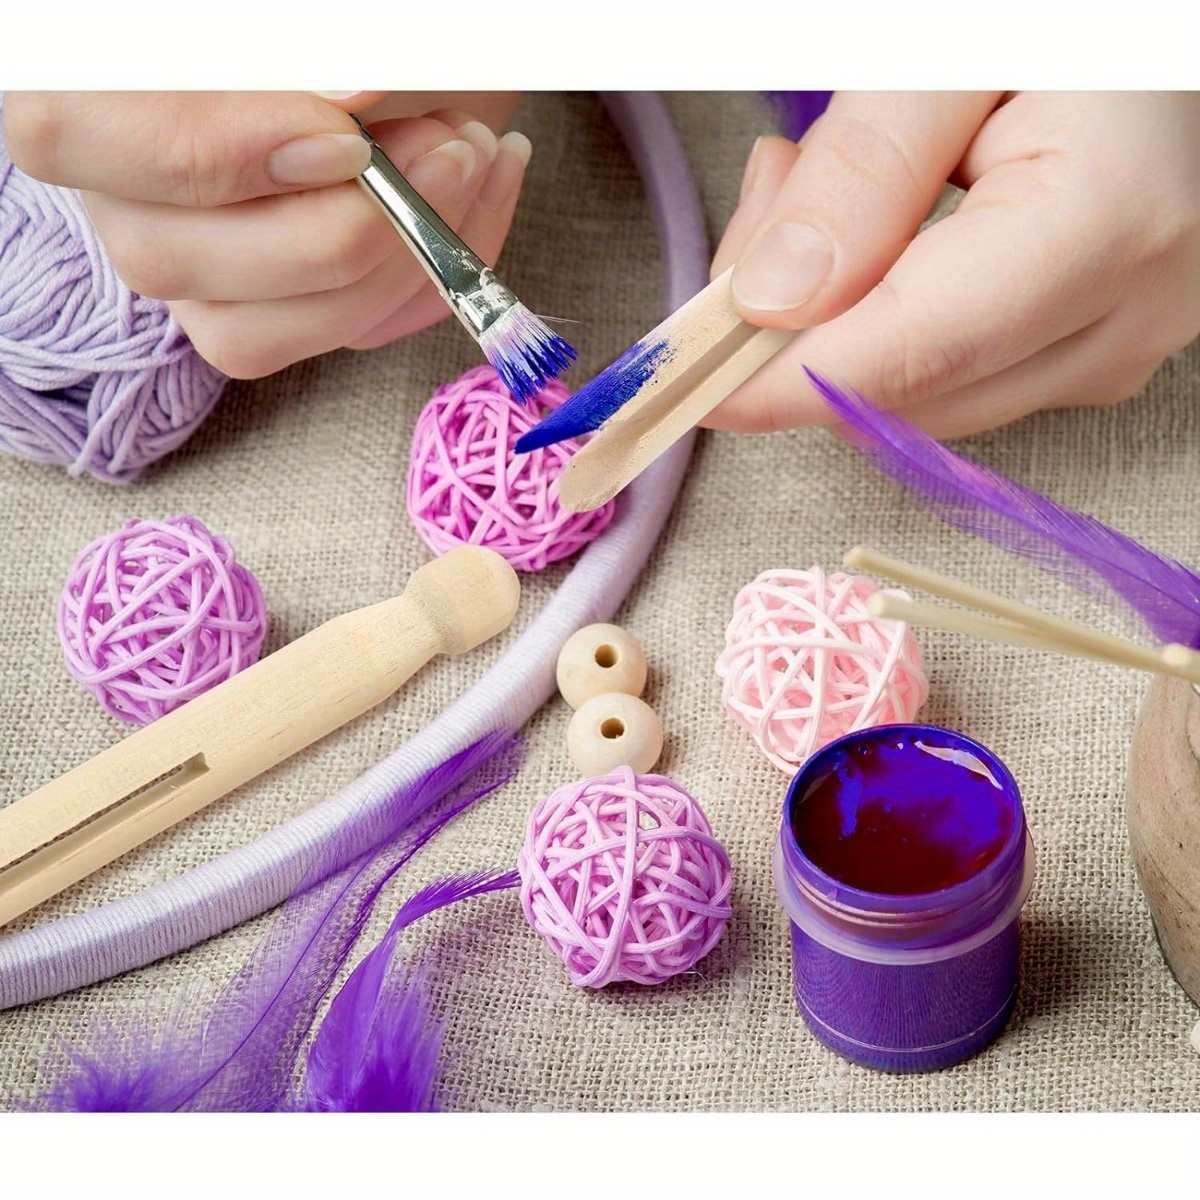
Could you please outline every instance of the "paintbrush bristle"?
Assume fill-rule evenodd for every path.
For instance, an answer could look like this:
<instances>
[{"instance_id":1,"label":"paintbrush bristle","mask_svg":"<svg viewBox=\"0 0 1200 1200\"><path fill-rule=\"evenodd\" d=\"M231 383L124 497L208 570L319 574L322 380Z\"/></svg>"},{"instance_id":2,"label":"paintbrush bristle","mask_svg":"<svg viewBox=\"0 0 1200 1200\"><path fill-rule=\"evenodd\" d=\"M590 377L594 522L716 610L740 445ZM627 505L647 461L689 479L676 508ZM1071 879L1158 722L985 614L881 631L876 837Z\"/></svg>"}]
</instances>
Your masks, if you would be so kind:
<instances>
[{"instance_id":1,"label":"paintbrush bristle","mask_svg":"<svg viewBox=\"0 0 1200 1200\"><path fill-rule=\"evenodd\" d=\"M514 398L522 405L542 390L550 379L555 378L577 358L575 349L521 303L513 305L479 336L479 344L486 357Z\"/></svg>"},{"instance_id":2,"label":"paintbrush bristle","mask_svg":"<svg viewBox=\"0 0 1200 1200\"><path fill-rule=\"evenodd\" d=\"M595 431L632 399L655 374L659 367L670 355L670 343L664 338L655 338L638 342L533 428L520 437L514 447L514 453L524 453Z\"/></svg>"}]
</instances>

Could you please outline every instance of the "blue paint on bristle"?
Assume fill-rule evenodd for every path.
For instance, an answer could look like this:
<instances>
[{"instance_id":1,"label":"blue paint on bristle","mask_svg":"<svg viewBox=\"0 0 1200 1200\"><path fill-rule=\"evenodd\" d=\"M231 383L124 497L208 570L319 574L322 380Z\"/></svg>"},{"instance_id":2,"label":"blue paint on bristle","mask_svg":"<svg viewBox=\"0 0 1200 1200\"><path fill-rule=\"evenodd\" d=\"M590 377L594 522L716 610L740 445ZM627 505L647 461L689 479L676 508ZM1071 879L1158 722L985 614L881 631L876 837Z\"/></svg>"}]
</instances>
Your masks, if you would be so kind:
<instances>
[{"instance_id":1,"label":"blue paint on bristle","mask_svg":"<svg viewBox=\"0 0 1200 1200\"><path fill-rule=\"evenodd\" d=\"M671 356L670 343L665 339L652 342L643 341L636 344L533 428L519 438L514 448L516 453L524 453L596 430L637 394L643 386Z\"/></svg>"},{"instance_id":2,"label":"blue paint on bristle","mask_svg":"<svg viewBox=\"0 0 1200 1200\"><path fill-rule=\"evenodd\" d=\"M566 340L554 333L524 306L516 305L498 322L486 332L481 342L486 357L514 398L522 405L542 390L549 379L555 378L574 361L577 352Z\"/></svg>"}]
</instances>

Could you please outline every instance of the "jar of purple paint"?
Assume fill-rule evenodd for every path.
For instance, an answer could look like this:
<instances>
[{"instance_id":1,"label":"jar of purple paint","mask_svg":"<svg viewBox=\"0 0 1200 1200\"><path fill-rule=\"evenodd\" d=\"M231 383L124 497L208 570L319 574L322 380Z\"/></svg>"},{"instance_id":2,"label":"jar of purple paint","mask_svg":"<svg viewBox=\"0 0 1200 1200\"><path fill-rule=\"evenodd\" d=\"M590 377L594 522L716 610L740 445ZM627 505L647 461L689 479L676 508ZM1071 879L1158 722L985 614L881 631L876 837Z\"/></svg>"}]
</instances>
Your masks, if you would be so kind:
<instances>
[{"instance_id":1,"label":"jar of purple paint","mask_svg":"<svg viewBox=\"0 0 1200 1200\"><path fill-rule=\"evenodd\" d=\"M856 731L829 743L805 762L788 788L774 859L775 885L790 919L796 1001L808 1026L821 1041L851 1061L887 1071L923 1071L949 1066L982 1049L1002 1031L1015 1003L1019 952L1018 917L1033 878L1033 849L1016 783L1007 768L987 749L962 734L933 726L900 723Z\"/></svg>"}]
</instances>

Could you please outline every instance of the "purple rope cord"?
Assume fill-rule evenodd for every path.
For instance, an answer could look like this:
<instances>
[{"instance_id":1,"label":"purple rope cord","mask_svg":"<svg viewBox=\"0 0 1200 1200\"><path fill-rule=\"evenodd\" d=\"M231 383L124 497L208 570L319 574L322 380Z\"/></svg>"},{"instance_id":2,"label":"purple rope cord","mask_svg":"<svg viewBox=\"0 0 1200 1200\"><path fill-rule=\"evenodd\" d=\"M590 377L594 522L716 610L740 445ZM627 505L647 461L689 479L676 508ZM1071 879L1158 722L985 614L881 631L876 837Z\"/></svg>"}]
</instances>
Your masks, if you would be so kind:
<instances>
[{"instance_id":1,"label":"purple rope cord","mask_svg":"<svg viewBox=\"0 0 1200 1200\"><path fill-rule=\"evenodd\" d=\"M688 464L693 438L689 433L626 490L611 525L584 552L554 596L496 665L419 734L334 796L249 844L173 879L90 911L0 938L0 1009L27 1003L117 975L192 946L278 905L295 889L312 857L336 842L348 863L365 844L388 796L494 729L519 729L554 692L556 653L579 626L610 620L638 576L670 512ZM660 97L652 93L605 94L607 110L622 133L641 174L658 230L666 271L668 312L678 308L707 282L709 251L702 209L683 149Z\"/></svg>"}]
</instances>

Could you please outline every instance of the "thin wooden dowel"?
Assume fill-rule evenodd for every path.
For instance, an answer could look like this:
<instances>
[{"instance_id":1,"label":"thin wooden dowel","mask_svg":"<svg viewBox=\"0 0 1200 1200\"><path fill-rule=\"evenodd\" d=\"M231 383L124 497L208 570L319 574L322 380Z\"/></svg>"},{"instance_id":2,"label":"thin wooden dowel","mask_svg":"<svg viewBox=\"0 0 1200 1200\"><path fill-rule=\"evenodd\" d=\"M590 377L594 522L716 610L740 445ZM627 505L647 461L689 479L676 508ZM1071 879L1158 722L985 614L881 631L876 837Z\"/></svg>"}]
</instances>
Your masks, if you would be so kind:
<instances>
[{"instance_id":1,"label":"thin wooden dowel","mask_svg":"<svg viewBox=\"0 0 1200 1200\"><path fill-rule=\"evenodd\" d=\"M1049 614L1010 599L864 547L854 547L844 558L846 565L857 570L866 570L1002 619L1000 624L969 627L955 616L953 630L999 641L1001 632L1026 631L1019 643L1011 636L1005 639L1012 643L1065 653L1154 673L1168 674L1200 683L1200 654L1190 661L1165 661L1162 653L1090 627ZM930 606L919 607L926 619L911 618L914 624L931 624L940 628L952 628L943 621L935 625L939 615L949 611Z\"/></svg>"},{"instance_id":2,"label":"thin wooden dowel","mask_svg":"<svg viewBox=\"0 0 1200 1200\"><path fill-rule=\"evenodd\" d=\"M1161 651L1162 660L1166 665L1182 675L1182 677L1200 681L1200 651L1179 643L1168 643ZM1191 675L1183 674L1186 670L1196 673Z\"/></svg>"},{"instance_id":3,"label":"thin wooden dowel","mask_svg":"<svg viewBox=\"0 0 1200 1200\"><path fill-rule=\"evenodd\" d=\"M846 553L844 561L852 570L865 570L967 607L965 612L878 593L868 601L868 610L875 616L1009 644L1043 650L1189 680L1200 684L1200 655L1185 647L1168 647L1161 652L1066 619L950 577L858 545ZM1168 656L1168 649L1183 652Z\"/></svg>"},{"instance_id":4,"label":"thin wooden dowel","mask_svg":"<svg viewBox=\"0 0 1200 1200\"><path fill-rule=\"evenodd\" d=\"M1164 662L1158 653L1132 643L1121 643L1119 639L1106 639L1104 646L1093 645L1090 636L1094 631L1078 626L1076 638L1055 636L1024 625L966 610L949 609L877 593L868 600L867 607L872 616L903 621L909 624L955 632L998 643L1015 645L1058 653L1152 673L1173 675L1200 684L1200 671L1193 666L1175 667ZM1113 646L1113 640L1120 644L1120 649Z\"/></svg>"}]
</instances>

